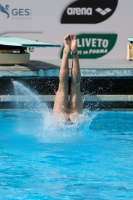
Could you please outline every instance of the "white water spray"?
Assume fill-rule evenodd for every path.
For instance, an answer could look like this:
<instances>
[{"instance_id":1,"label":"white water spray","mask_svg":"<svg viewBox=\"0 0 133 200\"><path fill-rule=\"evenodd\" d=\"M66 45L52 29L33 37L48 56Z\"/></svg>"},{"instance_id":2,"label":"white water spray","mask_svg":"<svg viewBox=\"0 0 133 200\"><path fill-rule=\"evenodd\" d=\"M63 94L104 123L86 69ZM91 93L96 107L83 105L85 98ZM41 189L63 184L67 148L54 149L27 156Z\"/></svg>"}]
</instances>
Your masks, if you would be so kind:
<instances>
[{"instance_id":1,"label":"white water spray","mask_svg":"<svg viewBox=\"0 0 133 200\"><path fill-rule=\"evenodd\" d=\"M32 91L27 87L21 83L17 81L13 81L15 92L16 98L15 98L17 105L21 102L24 102L26 108L39 109L43 109L41 108L45 109L47 108L46 104L42 102L35 92Z\"/></svg>"},{"instance_id":2,"label":"white water spray","mask_svg":"<svg viewBox=\"0 0 133 200\"><path fill-rule=\"evenodd\" d=\"M37 95L23 84L18 82L19 81L13 81L14 87L15 88L16 100L17 103L22 102L22 100L23 100L27 102L25 104L27 108L31 108L32 109L37 113L39 113L38 117L37 115L37 121L39 116L40 123L36 126L35 131L36 129L35 133L32 132L37 139L41 142L46 143L61 143L78 142L82 142L86 141L87 137L90 133L89 127L91 123L97 114L98 113L89 113L85 112L80 116L78 121L75 124L69 125L61 121L57 121L57 120L50 109L48 109L47 105L41 102L41 101ZM23 97L24 99L21 98Z\"/></svg>"}]
</instances>

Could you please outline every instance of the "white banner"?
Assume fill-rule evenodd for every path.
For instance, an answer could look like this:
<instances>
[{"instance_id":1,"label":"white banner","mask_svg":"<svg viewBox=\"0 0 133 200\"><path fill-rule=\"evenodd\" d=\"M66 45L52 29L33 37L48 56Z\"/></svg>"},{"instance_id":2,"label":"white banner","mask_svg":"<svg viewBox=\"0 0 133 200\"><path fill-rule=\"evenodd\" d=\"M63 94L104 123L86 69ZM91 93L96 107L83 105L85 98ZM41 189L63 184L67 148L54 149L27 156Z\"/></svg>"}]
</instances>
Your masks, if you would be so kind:
<instances>
[{"instance_id":1,"label":"white banner","mask_svg":"<svg viewBox=\"0 0 133 200\"><path fill-rule=\"evenodd\" d=\"M36 40L43 42L58 44L63 45L63 39L66 34L71 33L78 35L83 35L85 34L89 36L91 33L91 40L96 41L92 36L92 34L98 34L98 42L100 40L99 36L108 34L111 35L115 34L117 37L116 43L112 46L111 50L106 53L100 56L99 55L100 59L126 59L127 51L127 38L133 36L132 23L132 14L133 0L124 1L126 0L113 0L108 1L106 0L105 5L100 3L100 0L78 1L68 0L64 1L60 0L57 1L53 0L37 0L39 1L31 0L0 0L0 35L19 37L27 39ZM42 60L55 59L59 59L60 57L61 48L50 49L46 48L47 49L35 49L34 53L31 53L31 59L38 59ZM104 52L104 49L100 50L97 42L97 46L95 44L91 44L91 48L93 53L98 52ZM92 56L88 55L86 59L93 58L98 58L98 56ZM89 41L89 38L80 38L80 44L82 40ZM103 40L107 40L107 38L103 38ZM95 51L93 50L93 46L95 47ZM108 44L110 41L108 39Z\"/></svg>"}]
</instances>

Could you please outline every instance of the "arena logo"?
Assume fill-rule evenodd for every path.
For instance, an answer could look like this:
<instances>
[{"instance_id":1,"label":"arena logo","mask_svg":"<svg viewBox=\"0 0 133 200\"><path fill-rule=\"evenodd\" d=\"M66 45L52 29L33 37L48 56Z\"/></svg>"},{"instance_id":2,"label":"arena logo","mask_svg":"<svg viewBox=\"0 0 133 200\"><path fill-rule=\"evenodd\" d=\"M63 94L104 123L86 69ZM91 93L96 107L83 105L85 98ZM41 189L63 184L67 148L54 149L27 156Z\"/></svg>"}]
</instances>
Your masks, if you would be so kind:
<instances>
[{"instance_id":1,"label":"arena logo","mask_svg":"<svg viewBox=\"0 0 133 200\"><path fill-rule=\"evenodd\" d=\"M81 59L96 59L104 56L110 52L112 50L116 43L117 39L117 34L79 34L81 35L77 35L77 41L78 53L78 57ZM60 55L60 58L62 58L63 50L62 48ZM72 58L72 54L70 52L69 57L70 58Z\"/></svg>"},{"instance_id":2,"label":"arena logo","mask_svg":"<svg viewBox=\"0 0 133 200\"><path fill-rule=\"evenodd\" d=\"M10 18L25 18L23 17L27 18L25 17L31 17L32 13L32 10L28 8L12 8L11 10L9 5L7 5L3 6L0 2L0 13L1 11L4 15L5 13L5 15L7 19Z\"/></svg>"},{"instance_id":3,"label":"arena logo","mask_svg":"<svg viewBox=\"0 0 133 200\"><path fill-rule=\"evenodd\" d=\"M78 0L69 5L65 10L61 18L61 23L64 24L96 24L104 21L108 19L114 13L116 9L118 4L118 0L88 0L90 1L82 0Z\"/></svg>"}]
</instances>

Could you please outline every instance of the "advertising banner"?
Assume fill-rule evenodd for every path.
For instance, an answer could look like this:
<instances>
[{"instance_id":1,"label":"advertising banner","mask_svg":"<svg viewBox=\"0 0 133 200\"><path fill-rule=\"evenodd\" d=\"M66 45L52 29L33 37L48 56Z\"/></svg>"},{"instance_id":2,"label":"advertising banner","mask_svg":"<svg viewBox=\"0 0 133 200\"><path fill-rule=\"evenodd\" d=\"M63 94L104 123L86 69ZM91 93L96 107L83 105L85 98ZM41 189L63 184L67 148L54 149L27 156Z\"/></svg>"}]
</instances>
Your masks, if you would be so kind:
<instances>
[{"instance_id":1,"label":"advertising banner","mask_svg":"<svg viewBox=\"0 0 133 200\"><path fill-rule=\"evenodd\" d=\"M94 59L99 58L106 55L107 54L111 51L115 44L117 39L117 34L81 34L76 36L77 38L78 56L81 59ZM62 58L63 49L62 47L61 55L60 57ZM71 55L70 53L69 58L72 58L72 54Z\"/></svg>"},{"instance_id":2,"label":"advertising banner","mask_svg":"<svg viewBox=\"0 0 133 200\"><path fill-rule=\"evenodd\" d=\"M118 2L118 0L112 0L114 1L108 0L92 0L88 1L84 0L73 1L69 6L68 5L64 12L61 19L61 23L70 24L96 24L102 22L106 20L113 14L116 9Z\"/></svg>"}]
</instances>

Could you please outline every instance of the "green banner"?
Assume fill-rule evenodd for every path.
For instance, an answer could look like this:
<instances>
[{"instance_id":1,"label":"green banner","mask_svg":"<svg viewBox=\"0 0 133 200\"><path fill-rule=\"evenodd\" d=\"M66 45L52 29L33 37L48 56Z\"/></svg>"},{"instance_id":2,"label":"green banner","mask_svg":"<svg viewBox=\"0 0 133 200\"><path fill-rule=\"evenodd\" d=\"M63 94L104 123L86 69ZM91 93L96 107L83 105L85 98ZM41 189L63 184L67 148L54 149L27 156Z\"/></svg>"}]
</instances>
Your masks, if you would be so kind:
<instances>
[{"instance_id":1,"label":"green banner","mask_svg":"<svg viewBox=\"0 0 133 200\"><path fill-rule=\"evenodd\" d=\"M77 43L78 55L79 59L96 59L105 56L107 54L112 50L116 43L117 39L117 34L80 34L75 36L77 36ZM63 51L64 47L63 47L60 54L60 58L62 58ZM72 58L72 54L70 52L69 57L70 58Z\"/></svg>"}]
</instances>

